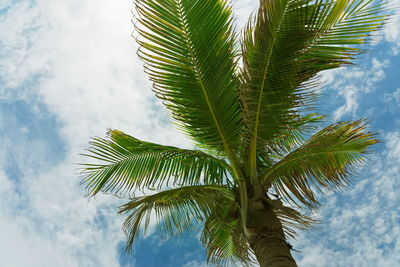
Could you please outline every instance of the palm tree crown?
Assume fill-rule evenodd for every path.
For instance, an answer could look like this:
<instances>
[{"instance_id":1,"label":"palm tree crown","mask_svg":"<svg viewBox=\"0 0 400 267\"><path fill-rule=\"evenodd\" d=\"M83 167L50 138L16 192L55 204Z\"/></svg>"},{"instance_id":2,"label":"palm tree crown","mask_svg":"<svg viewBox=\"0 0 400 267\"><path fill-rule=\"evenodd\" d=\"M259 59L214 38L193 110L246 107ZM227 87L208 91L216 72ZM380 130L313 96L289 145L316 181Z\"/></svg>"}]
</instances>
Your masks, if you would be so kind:
<instances>
[{"instance_id":1,"label":"palm tree crown","mask_svg":"<svg viewBox=\"0 0 400 267\"><path fill-rule=\"evenodd\" d=\"M83 181L91 197L102 191L118 195L130 194L129 202L120 207L120 213L127 215L123 228L128 238L127 249L130 250L142 224L147 230L152 212L156 215L158 232L163 238L179 234L199 224L204 225L200 239L206 248L209 262L219 264L251 264L254 253L261 266L274 266L280 263L286 266L296 266L286 243L287 237L294 237L297 229L305 230L316 222L306 214L319 208L318 194L341 189L348 184L376 140L374 134L367 131L364 120L336 123L322 129L318 128L324 117L315 112L320 72L348 64L363 51L358 46L368 41L370 34L381 27L385 19L382 2L366 0L260 0L260 5L238 38L233 26L232 8L228 0L136 0L138 42L140 46L137 54L144 62L145 72L150 76L155 94L162 100L179 126L196 144L199 150L189 150L142 141L116 130L109 130L107 138L93 138L85 155L97 161L83 165ZM156 190L152 195L138 196L134 193L143 189Z\"/></svg>"}]
</instances>

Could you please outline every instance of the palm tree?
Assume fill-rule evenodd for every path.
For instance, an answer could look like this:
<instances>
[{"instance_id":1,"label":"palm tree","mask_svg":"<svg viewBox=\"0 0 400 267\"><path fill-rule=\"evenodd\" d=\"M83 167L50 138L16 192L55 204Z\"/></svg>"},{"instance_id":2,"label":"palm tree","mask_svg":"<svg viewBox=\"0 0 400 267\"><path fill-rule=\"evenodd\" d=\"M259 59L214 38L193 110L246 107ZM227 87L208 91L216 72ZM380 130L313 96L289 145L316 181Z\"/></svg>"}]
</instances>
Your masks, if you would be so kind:
<instances>
[{"instance_id":1,"label":"palm tree","mask_svg":"<svg viewBox=\"0 0 400 267\"><path fill-rule=\"evenodd\" d=\"M318 196L327 192L339 190L348 184L376 140L374 134L367 131L364 120L335 123L322 129L318 127L325 117L315 114L320 72L348 64L362 52L358 46L368 41L370 34L381 27L385 18L382 14L384 4L370 0L261 0L259 8L251 18L239 38L233 27L232 8L228 0L136 0L139 57L145 62L145 72L150 76L156 96L161 99L179 126L195 143L196 151L142 141L116 130L109 130L107 138L93 138L85 155L97 161L83 166L83 181L91 197L100 192L130 197L128 202L120 207L119 213L127 215L123 228L127 236L127 250L131 249L141 227L148 228L151 213L156 215L158 231L162 238L177 235L199 225L203 227L201 237L210 263L249 265L255 260L253 254L261 266L296 266L287 239L295 236L297 229L305 230L316 222L309 214L319 208ZM149 195L141 193L145 188L155 193Z\"/></svg>"}]
</instances>

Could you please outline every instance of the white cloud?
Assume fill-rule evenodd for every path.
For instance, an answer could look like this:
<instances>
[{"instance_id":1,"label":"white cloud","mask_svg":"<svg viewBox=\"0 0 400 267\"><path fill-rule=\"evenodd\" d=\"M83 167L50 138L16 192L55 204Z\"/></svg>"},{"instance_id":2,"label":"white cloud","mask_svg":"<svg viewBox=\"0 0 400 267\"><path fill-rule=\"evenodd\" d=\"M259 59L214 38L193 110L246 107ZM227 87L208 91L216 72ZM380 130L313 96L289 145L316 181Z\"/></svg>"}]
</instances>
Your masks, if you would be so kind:
<instances>
[{"instance_id":1,"label":"white cloud","mask_svg":"<svg viewBox=\"0 0 400 267\"><path fill-rule=\"evenodd\" d=\"M103 135L106 127L113 127L128 131L139 137L144 137L175 144L190 144L170 126L163 122L168 121L167 112L154 97L149 83L136 56L136 43L130 36L133 29L131 22L131 3L102 1L84 1L86 3L66 1L47 1L43 0L32 3L21 1L14 5L0 23L0 29L3 49L0 64L0 74L4 81L3 89L0 93L1 98L10 98L11 91L18 98L27 98L26 94L39 94L41 99L58 117L65 124L63 134L67 140L76 141L75 146L88 136L95 135ZM36 77L40 75L35 91L30 85L23 88L23 84ZM153 136L146 134L151 130L161 135Z\"/></svg>"},{"instance_id":2,"label":"white cloud","mask_svg":"<svg viewBox=\"0 0 400 267\"><path fill-rule=\"evenodd\" d=\"M345 86L339 91L339 95L343 96L345 100L345 104L338 108L334 113L334 120L336 121L342 118L345 114L351 113L355 114L353 113L358 109L357 88L353 86Z\"/></svg>"},{"instance_id":3,"label":"white cloud","mask_svg":"<svg viewBox=\"0 0 400 267\"><path fill-rule=\"evenodd\" d=\"M73 162L83 161L77 155L82 152L90 136L96 135L103 136L107 127L117 128L143 139L189 147L189 142L170 125L166 125L167 113L152 94L150 85L135 54L136 46L130 35L132 30L130 9L132 4L125 1L39 1L35 2L21 1L12 5L5 15L0 16L0 73L1 81L0 99L10 102L20 100L31 103L35 118L40 118L42 111L37 106L40 100L62 125L61 129L47 129L53 132L59 132L63 139L67 154L61 163L52 167L45 156L48 152L47 140L28 136L30 127L22 126L16 130L0 127L7 137L3 139L0 157L0 169L8 167L8 158L13 155L20 171L20 177L9 178L3 173L1 177L2 188L7 194L1 194L0 229L3 242L0 246L2 261L6 266L118 266L118 256L117 243L124 239L121 230L122 218L116 215L118 200L108 197L99 197L89 202L83 198L84 192L80 185ZM18 136L9 136L13 132L19 132ZM17 125L13 122L8 128ZM6 121L11 119L1 118Z\"/></svg>"},{"instance_id":4,"label":"white cloud","mask_svg":"<svg viewBox=\"0 0 400 267\"><path fill-rule=\"evenodd\" d=\"M0 100L10 96L11 92L21 97L26 97L25 94L30 93L26 90L15 90L30 79L34 78L34 76L44 72L49 68L48 62L43 55L47 53L45 46L39 46L35 44L46 41L46 22L44 18L40 13L40 9L36 7L32 7L30 1L20 1L15 3L10 7L5 15L0 16L0 75L2 78L3 85L0 91Z\"/></svg>"},{"instance_id":5,"label":"white cloud","mask_svg":"<svg viewBox=\"0 0 400 267\"><path fill-rule=\"evenodd\" d=\"M359 107L359 101L361 96L372 93L376 90L376 84L384 79L386 75L384 70L388 67L390 63L388 59L379 60L373 56L368 65L364 64L359 67L353 67L351 68L347 67L332 71L325 72L323 78L326 88L330 90L334 90L338 96L343 97L344 103L333 112L333 120L337 121L341 119L346 115L350 115L355 118Z\"/></svg>"},{"instance_id":6,"label":"white cloud","mask_svg":"<svg viewBox=\"0 0 400 267\"><path fill-rule=\"evenodd\" d=\"M236 19L237 25L237 30L240 32L244 26L245 25L247 24L250 14L251 14L256 11L259 5L259 1L247 0L233 0L233 12Z\"/></svg>"},{"instance_id":7,"label":"white cloud","mask_svg":"<svg viewBox=\"0 0 400 267\"><path fill-rule=\"evenodd\" d=\"M385 93L383 98L385 102L394 102L395 104L399 104L400 102L400 88L398 88L398 89L391 93Z\"/></svg>"},{"instance_id":8,"label":"white cloud","mask_svg":"<svg viewBox=\"0 0 400 267\"><path fill-rule=\"evenodd\" d=\"M387 148L388 148L386 152L385 153L390 161L394 163L394 166L396 163L400 163L400 133L398 132L390 132L386 134L385 139L385 143Z\"/></svg>"},{"instance_id":9,"label":"white cloud","mask_svg":"<svg viewBox=\"0 0 400 267\"><path fill-rule=\"evenodd\" d=\"M193 261L190 261L188 262L184 265L181 267L205 267L208 265L205 263L200 261L196 261L197 260Z\"/></svg>"},{"instance_id":10,"label":"white cloud","mask_svg":"<svg viewBox=\"0 0 400 267\"><path fill-rule=\"evenodd\" d=\"M11 3L11 0L3 0L1 1L0 2L0 12L3 8L4 9L11 5L12 1Z\"/></svg>"},{"instance_id":11,"label":"white cloud","mask_svg":"<svg viewBox=\"0 0 400 267\"><path fill-rule=\"evenodd\" d=\"M400 47L400 13L398 12L400 9L400 1L398 0L389 0L388 3L387 8L392 12L391 16L384 27L383 31L385 40L391 44L392 54L394 55L398 55Z\"/></svg>"},{"instance_id":12,"label":"white cloud","mask_svg":"<svg viewBox=\"0 0 400 267\"><path fill-rule=\"evenodd\" d=\"M1 138L2 149L0 155L0 222L0 233L3 241L0 245L0 253L2 257L2 263L6 266L24 266L28 265L39 266L111 266L117 264L117 242L123 238L120 229L122 218L117 216L115 208L118 202L108 197L100 197L96 202L87 200L82 198L83 190L79 189L77 178L73 175L75 167L71 163L71 158L67 158L60 165L52 166L53 162L48 159L49 148L45 140L35 137L24 137L24 132L19 135L11 136ZM12 177L8 176L4 170L10 167L19 171L15 174L11 173ZM98 214L103 214L106 219L103 223ZM4 133L4 127L0 127L0 131ZM15 131L20 132L16 127Z\"/></svg>"},{"instance_id":13,"label":"white cloud","mask_svg":"<svg viewBox=\"0 0 400 267\"><path fill-rule=\"evenodd\" d=\"M0 195L1 204L0 215L0 233L2 240L0 247L0 254L2 258L2 265L7 266L112 266L116 264L116 241L122 239L116 227L121 221L115 220L114 225L105 229L99 225L94 224L93 220L96 210L93 202L89 205L82 199L75 195L67 194L75 189L63 181L59 181L60 174L50 170L49 176L53 177L53 182L42 176L40 180L30 179L35 184L33 188L26 185L22 188L16 188L15 184L4 173L0 173L0 181L2 185ZM27 180L32 177L20 177Z\"/></svg>"}]
</instances>

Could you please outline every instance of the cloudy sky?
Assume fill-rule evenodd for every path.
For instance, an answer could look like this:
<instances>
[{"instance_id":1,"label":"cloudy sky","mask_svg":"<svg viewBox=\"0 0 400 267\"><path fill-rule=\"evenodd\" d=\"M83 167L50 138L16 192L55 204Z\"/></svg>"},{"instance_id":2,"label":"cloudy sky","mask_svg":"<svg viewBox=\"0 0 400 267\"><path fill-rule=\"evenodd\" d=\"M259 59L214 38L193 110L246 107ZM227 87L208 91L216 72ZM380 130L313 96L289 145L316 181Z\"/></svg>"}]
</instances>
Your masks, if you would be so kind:
<instances>
[{"instance_id":1,"label":"cloudy sky","mask_svg":"<svg viewBox=\"0 0 400 267\"><path fill-rule=\"evenodd\" d=\"M82 152L91 136L104 136L107 128L116 128L144 140L190 148L190 142L175 129L164 108L151 92L151 86L136 55L137 46L132 37L131 10L132 0L0 0L0 257L2 266L205 266L205 253L198 240L198 233L187 234L180 240L160 241L157 236L151 235L138 241L131 256L124 254L124 237L120 227L123 219L115 214L120 201L108 196L102 196L89 200L83 197L86 191L80 186L75 163L83 161L78 154ZM394 15L390 22L368 47L372 52L362 56L357 66L333 71L325 75L326 84L322 91L321 110L328 115L328 121L349 120L367 117L373 130L379 133L381 143L375 147L375 153L369 157L368 163L348 190L327 196L319 216L322 222L318 229L299 234L298 240L290 242L302 253L293 252L300 266L400 266L400 161L400 18ZM253 0L234 0L238 26L242 26L259 1ZM400 0L391 0L391 6L400 6Z\"/></svg>"}]
</instances>

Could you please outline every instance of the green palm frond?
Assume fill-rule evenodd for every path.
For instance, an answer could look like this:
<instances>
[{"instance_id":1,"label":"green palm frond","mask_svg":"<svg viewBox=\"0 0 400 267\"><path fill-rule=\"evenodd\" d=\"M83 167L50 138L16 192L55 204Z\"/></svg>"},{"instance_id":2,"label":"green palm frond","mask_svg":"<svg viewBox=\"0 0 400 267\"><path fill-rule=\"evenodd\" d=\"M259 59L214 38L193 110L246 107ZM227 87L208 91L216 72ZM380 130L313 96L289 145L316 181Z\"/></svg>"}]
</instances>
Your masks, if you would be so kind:
<instances>
[{"instance_id":1,"label":"green palm frond","mask_svg":"<svg viewBox=\"0 0 400 267\"><path fill-rule=\"evenodd\" d=\"M95 195L100 191L104 192L121 193L127 191L131 192L138 188L159 188L169 185L191 185L210 184L221 185L226 183L229 178L227 175L230 167L223 159L219 159L200 151L183 149L170 146L164 146L139 140L116 130L110 130L108 139L94 138L89 149L87 154L82 154L84 155L103 162L96 164L81 164L84 169L82 173L84 177L81 183L86 184L89 195Z\"/></svg>"},{"instance_id":2,"label":"green palm frond","mask_svg":"<svg viewBox=\"0 0 400 267\"><path fill-rule=\"evenodd\" d=\"M346 0L319 0L315 1L305 0L261 0L257 16L250 22L245 30L242 45L243 52L242 91L242 96L245 108L245 119L248 131L245 137L251 147L251 159L254 165L257 146L260 148L281 134L285 129L296 127L297 114L301 108L311 107L317 97L313 92L318 86L317 75L319 71L335 68L347 63L362 51L356 46L367 41L370 34L382 25L384 18L381 14L384 5L378 1Z\"/></svg>"},{"instance_id":3,"label":"green palm frond","mask_svg":"<svg viewBox=\"0 0 400 267\"><path fill-rule=\"evenodd\" d=\"M144 62L145 72L149 75L156 96L161 99L181 129L191 138L202 151L185 149L142 141L116 130L109 130L107 138L93 138L85 155L95 162L81 164L83 180L90 197L100 192L129 196L128 202L120 207L119 213L127 216L123 228L128 240L126 249L130 251L142 228L145 234L154 215L157 230L162 239L204 226L200 239L207 251L207 261L216 265L250 266L254 263L253 252L257 254L257 258L263 266L267 248L279 243L280 249L271 248L271 254L285 252L285 258L294 263L284 239L295 237L297 230L305 230L317 223L309 214L318 207L317 194L341 189L350 183L349 177L356 173L364 162L371 146L376 143L375 134L368 132L364 121L340 122L315 132L323 117L314 113L320 72L348 64L362 52L360 45L369 41L369 36L383 24L385 16L381 14L385 4L379 0L260 0L260 6L244 30L241 42L241 52L233 27L231 0L134 0L137 13L138 55ZM137 190L156 193L138 197ZM284 206L282 201L288 202L290 206Z\"/></svg>"},{"instance_id":4,"label":"green palm frond","mask_svg":"<svg viewBox=\"0 0 400 267\"><path fill-rule=\"evenodd\" d=\"M213 210L204 223L204 226L201 237L201 241L206 250L207 256L207 262L215 264L219 266L251 266L251 264L254 260L250 254L251 249L248 243L241 224L242 220L239 218L240 214L238 203L228 200L217 203Z\"/></svg>"},{"instance_id":5,"label":"green palm frond","mask_svg":"<svg viewBox=\"0 0 400 267\"><path fill-rule=\"evenodd\" d=\"M242 128L240 104L238 94L238 79L235 73L237 52L235 46L235 37L232 30L232 19L231 8L225 0L136 0L139 25L136 30L139 34L138 42L140 46L138 53L145 63L145 69L153 83L154 91L172 113L173 118L177 120L180 127L200 144L206 147L227 153L232 161L234 153L232 152L240 141L240 133Z\"/></svg>"},{"instance_id":6,"label":"green palm frond","mask_svg":"<svg viewBox=\"0 0 400 267\"><path fill-rule=\"evenodd\" d=\"M370 147L377 142L375 135L369 132L365 132L366 124L362 121L357 121L353 122L341 122L328 126L314 135L301 146L273 165L270 169L263 177L263 182L267 189L272 184L276 192L287 200L295 202L293 195L302 203L310 207L316 207L318 202L313 191L314 188L323 193L326 190L337 190L350 183L349 177L354 174L365 159L365 155Z\"/></svg>"},{"instance_id":7,"label":"green palm frond","mask_svg":"<svg viewBox=\"0 0 400 267\"><path fill-rule=\"evenodd\" d=\"M310 114L291 119L291 125L286 125L286 127L281 129L280 133L263 145L262 149L258 149L258 153L266 153L271 157L280 157L281 155L285 155L295 148L302 144L305 141L303 136L308 135L317 130L318 124L324 120L324 116L318 115L314 113Z\"/></svg>"},{"instance_id":8,"label":"green palm frond","mask_svg":"<svg viewBox=\"0 0 400 267\"><path fill-rule=\"evenodd\" d=\"M322 121L323 116L319 116L315 114L310 114L302 117L299 117L298 124L293 127L288 127L280 133L279 137L276 137L262 147L257 150L256 158L257 168L257 174L259 178L268 171L276 161L282 158L296 148L303 144L305 140L303 136L311 134L317 130L317 123Z\"/></svg>"},{"instance_id":9,"label":"green palm frond","mask_svg":"<svg viewBox=\"0 0 400 267\"><path fill-rule=\"evenodd\" d=\"M126 234L128 239L127 246L127 250L131 250L134 239L138 236L140 227L144 219L144 233L148 228L150 220L150 216L152 212L155 214L157 221L156 227L159 234L163 239L173 235L179 235L184 231L189 231L192 227L204 222L214 208L215 204L225 201L233 201L234 198L231 192L225 187L212 185L204 185L202 186L188 186L167 190L148 196L137 197L132 199L127 203L121 206L119 213L129 214L123 225L123 229Z\"/></svg>"}]
</instances>

